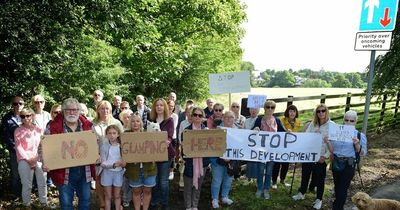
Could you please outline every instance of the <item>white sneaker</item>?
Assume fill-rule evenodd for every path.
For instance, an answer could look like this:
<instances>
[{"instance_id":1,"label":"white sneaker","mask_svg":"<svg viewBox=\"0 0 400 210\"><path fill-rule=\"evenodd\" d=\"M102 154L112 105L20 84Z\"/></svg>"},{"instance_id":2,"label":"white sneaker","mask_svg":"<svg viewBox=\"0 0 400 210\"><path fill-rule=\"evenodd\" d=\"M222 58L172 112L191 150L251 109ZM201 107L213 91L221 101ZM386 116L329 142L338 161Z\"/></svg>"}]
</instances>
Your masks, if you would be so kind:
<instances>
[{"instance_id":1,"label":"white sneaker","mask_svg":"<svg viewBox=\"0 0 400 210\"><path fill-rule=\"evenodd\" d=\"M173 180L174 178L174 172L170 172L169 175L169 180Z\"/></svg>"},{"instance_id":2,"label":"white sneaker","mask_svg":"<svg viewBox=\"0 0 400 210\"><path fill-rule=\"evenodd\" d=\"M322 205L322 200L318 199L316 199L313 204L313 208L316 209L321 209Z\"/></svg>"},{"instance_id":3,"label":"white sneaker","mask_svg":"<svg viewBox=\"0 0 400 210\"><path fill-rule=\"evenodd\" d=\"M122 206L126 208L129 207L130 203L129 205L129 202L125 202L127 201L123 202Z\"/></svg>"},{"instance_id":4,"label":"white sneaker","mask_svg":"<svg viewBox=\"0 0 400 210\"><path fill-rule=\"evenodd\" d=\"M272 189L277 189L277 185L275 184L273 184L272 187Z\"/></svg>"},{"instance_id":5,"label":"white sneaker","mask_svg":"<svg viewBox=\"0 0 400 210\"><path fill-rule=\"evenodd\" d=\"M222 203L229 205L233 204L233 200L232 200L227 197L223 198L222 199Z\"/></svg>"},{"instance_id":6,"label":"white sneaker","mask_svg":"<svg viewBox=\"0 0 400 210\"><path fill-rule=\"evenodd\" d=\"M290 187L291 185L291 184L284 182L280 184L284 185L286 187Z\"/></svg>"},{"instance_id":7,"label":"white sneaker","mask_svg":"<svg viewBox=\"0 0 400 210\"><path fill-rule=\"evenodd\" d=\"M268 200L269 198L270 200L270 195L268 190L264 190L264 199Z\"/></svg>"},{"instance_id":8,"label":"white sneaker","mask_svg":"<svg viewBox=\"0 0 400 210\"><path fill-rule=\"evenodd\" d=\"M257 190L255 194L256 198L260 198L262 193L262 191L261 190Z\"/></svg>"},{"instance_id":9,"label":"white sneaker","mask_svg":"<svg viewBox=\"0 0 400 210\"><path fill-rule=\"evenodd\" d=\"M217 199L213 199L212 202L212 207L215 209L219 208L219 201Z\"/></svg>"},{"instance_id":10,"label":"white sneaker","mask_svg":"<svg viewBox=\"0 0 400 210\"><path fill-rule=\"evenodd\" d=\"M301 192L297 192L299 193L291 197L295 200L304 200L305 198L305 194L304 196Z\"/></svg>"},{"instance_id":11,"label":"white sneaker","mask_svg":"<svg viewBox=\"0 0 400 210\"><path fill-rule=\"evenodd\" d=\"M92 180L91 183L91 189L94 190L96 189L96 181Z\"/></svg>"}]
</instances>

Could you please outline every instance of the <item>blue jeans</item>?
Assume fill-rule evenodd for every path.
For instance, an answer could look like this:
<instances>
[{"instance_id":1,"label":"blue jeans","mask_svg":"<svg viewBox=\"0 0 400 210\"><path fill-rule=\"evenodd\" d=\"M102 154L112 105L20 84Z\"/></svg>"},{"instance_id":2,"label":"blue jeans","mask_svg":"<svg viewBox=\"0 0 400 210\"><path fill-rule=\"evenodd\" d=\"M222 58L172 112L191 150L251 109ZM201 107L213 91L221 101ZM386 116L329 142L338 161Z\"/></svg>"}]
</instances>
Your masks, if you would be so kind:
<instances>
[{"instance_id":1,"label":"blue jeans","mask_svg":"<svg viewBox=\"0 0 400 210\"><path fill-rule=\"evenodd\" d=\"M58 186L60 206L61 206L61 210L69 210L73 209L73 199L75 191L79 201L78 206L78 210L90 210L90 181L88 182L86 181L85 166L80 166L78 167L73 167L69 168L69 179L68 184L63 184L65 185Z\"/></svg>"},{"instance_id":2,"label":"blue jeans","mask_svg":"<svg viewBox=\"0 0 400 210\"><path fill-rule=\"evenodd\" d=\"M163 209L168 208L169 202L169 178L168 180L169 175L169 171L171 163L171 161L166 161L162 162L157 162L157 169L156 184L152 191L152 195L151 206L156 206L160 203Z\"/></svg>"},{"instance_id":3,"label":"blue jeans","mask_svg":"<svg viewBox=\"0 0 400 210\"><path fill-rule=\"evenodd\" d=\"M228 198L231 187L232 182L233 180L233 176L229 176L227 172L227 167L219 164L217 163L212 163L212 174L211 193L212 199L218 199L219 197L220 189L221 191L221 197L224 198Z\"/></svg>"},{"instance_id":4,"label":"blue jeans","mask_svg":"<svg viewBox=\"0 0 400 210\"><path fill-rule=\"evenodd\" d=\"M264 163L258 162L257 165L257 190L269 190L271 183L272 174L274 162L268 162Z\"/></svg>"}]
</instances>

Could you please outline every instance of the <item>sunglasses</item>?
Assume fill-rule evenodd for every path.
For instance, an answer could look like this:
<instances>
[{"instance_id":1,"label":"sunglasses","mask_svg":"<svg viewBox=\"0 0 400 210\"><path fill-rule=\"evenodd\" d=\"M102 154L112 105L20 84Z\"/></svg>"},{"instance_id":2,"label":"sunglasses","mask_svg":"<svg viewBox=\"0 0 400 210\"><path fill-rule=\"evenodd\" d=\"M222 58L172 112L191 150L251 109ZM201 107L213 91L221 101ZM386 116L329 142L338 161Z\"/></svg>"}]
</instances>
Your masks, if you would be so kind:
<instances>
[{"instance_id":1,"label":"sunglasses","mask_svg":"<svg viewBox=\"0 0 400 210\"><path fill-rule=\"evenodd\" d=\"M56 114L60 114L62 112L60 111L54 111L51 113Z\"/></svg>"},{"instance_id":2,"label":"sunglasses","mask_svg":"<svg viewBox=\"0 0 400 210\"><path fill-rule=\"evenodd\" d=\"M239 108L241 106L232 106L232 108Z\"/></svg>"},{"instance_id":3,"label":"sunglasses","mask_svg":"<svg viewBox=\"0 0 400 210\"><path fill-rule=\"evenodd\" d=\"M220 109L214 109L214 112L222 112L224 110Z\"/></svg>"},{"instance_id":4,"label":"sunglasses","mask_svg":"<svg viewBox=\"0 0 400 210\"><path fill-rule=\"evenodd\" d=\"M21 120L22 119L29 118L33 115L20 115Z\"/></svg>"},{"instance_id":5,"label":"sunglasses","mask_svg":"<svg viewBox=\"0 0 400 210\"><path fill-rule=\"evenodd\" d=\"M122 110L129 109L129 107L121 107L120 109Z\"/></svg>"},{"instance_id":6,"label":"sunglasses","mask_svg":"<svg viewBox=\"0 0 400 210\"><path fill-rule=\"evenodd\" d=\"M326 111L326 109L321 109L323 110L317 110L316 113L325 113Z\"/></svg>"},{"instance_id":7,"label":"sunglasses","mask_svg":"<svg viewBox=\"0 0 400 210\"><path fill-rule=\"evenodd\" d=\"M356 120L352 120L346 119L343 121L348 122L354 123L355 121Z\"/></svg>"},{"instance_id":8,"label":"sunglasses","mask_svg":"<svg viewBox=\"0 0 400 210\"><path fill-rule=\"evenodd\" d=\"M25 104L22 102L13 102L12 105L15 106L20 105L21 106Z\"/></svg>"},{"instance_id":9,"label":"sunglasses","mask_svg":"<svg viewBox=\"0 0 400 210\"><path fill-rule=\"evenodd\" d=\"M194 113L193 116L193 117L197 117L202 118L204 116L201 114Z\"/></svg>"},{"instance_id":10,"label":"sunglasses","mask_svg":"<svg viewBox=\"0 0 400 210\"><path fill-rule=\"evenodd\" d=\"M45 102L43 101L35 101L35 104L40 104L38 103L42 104Z\"/></svg>"},{"instance_id":11,"label":"sunglasses","mask_svg":"<svg viewBox=\"0 0 400 210\"><path fill-rule=\"evenodd\" d=\"M275 109L275 106L265 106L264 109Z\"/></svg>"},{"instance_id":12,"label":"sunglasses","mask_svg":"<svg viewBox=\"0 0 400 210\"><path fill-rule=\"evenodd\" d=\"M94 96L102 96L99 94L94 94Z\"/></svg>"}]
</instances>

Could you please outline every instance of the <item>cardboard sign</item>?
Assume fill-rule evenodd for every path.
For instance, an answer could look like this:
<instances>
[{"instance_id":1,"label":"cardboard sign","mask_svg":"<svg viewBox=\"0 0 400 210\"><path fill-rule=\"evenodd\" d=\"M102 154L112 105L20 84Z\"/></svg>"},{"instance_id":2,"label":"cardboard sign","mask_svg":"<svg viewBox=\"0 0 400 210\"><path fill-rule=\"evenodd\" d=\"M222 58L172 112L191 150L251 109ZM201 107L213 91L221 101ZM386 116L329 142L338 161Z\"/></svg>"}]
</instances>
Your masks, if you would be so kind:
<instances>
[{"instance_id":1,"label":"cardboard sign","mask_svg":"<svg viewBox=\"0 0 400 210\"><path fill-rule=\"evenodd\" d=\"M329 127L328 136L329 134L329 140L333 141L352 142L354 141L352 140L356 133L355 126L347 125L330 124Z\"/></svg>"},{"instance_id":2,"label":"cardboard sign","mask_svg":"<svg viewBox=\"0 0 400 210\"><path fill-rule=\"evenodd\" d=\"M267 162L271 161L280 162L314 162L319 161L322 143L322 135L318 133L299 133L277 132L256 131L251 130L227 128L227 146L226 151L223 156L224 159L239 160L262 162Z\"/></svg>"},{"instance_id":3,"label":"cardboard sign","mask_svg":"<svg viewBox=\"0 0 400 210\"><path fill-rule=\"evenodd\" d=\"M150 162L163 161L168 161L168 147L167 143L168 137L166 130L161 132L124 132L121 136L121 146L122 158L128 163Z\"/></svg>"},{"instance_id":4,"label":"cardboard sign","mask_svg":"<svg viewBox=\"0 0 400 210\"><path fill-rule=\"evenodd\" d=\"M185 157L218 157L222 156L226 149L226 129L214 129L208 130L183 130L183 138L182 142L183 148L183 153Z\"/></svg>"},{"instance_id":5,"label":"cardboard sign","mask_svg":"<svg viewBox=\"0 0 400 210\"><path fill-rule=\"evenodd\" d=\"M242 92L249 92L251 91L250 80L250 72L248 71L242 71L240 72L230 72L218 74L209 74L209 86L210 94L235 93Z\"/></svg>"},{"instance_id":6,"label":"cardboard sign","mask_svg":"<svg viewBox=\"0 0 400 210\"><path fill-rule=\"evenodd\" d=\"M247 108L263 108L264 106L265 101L267 100L267 96L263 95L248 95L247 106Z\"/></svg>"},{"instance_id":7,"label":"cardboard sign","mask_svg":"<svg viewBox=\"0 0 400 210\"><path fill-rule=\"evenodd\" d=\"M43 154L43 161L46 166L51 170L55 169L66 168L85 165L94 164L99 157L98 145L97 143L96 136L91 130L89 131L76 132L59 134L49 135L45 135L41 141Z\"/></svg>"}]
</instances>

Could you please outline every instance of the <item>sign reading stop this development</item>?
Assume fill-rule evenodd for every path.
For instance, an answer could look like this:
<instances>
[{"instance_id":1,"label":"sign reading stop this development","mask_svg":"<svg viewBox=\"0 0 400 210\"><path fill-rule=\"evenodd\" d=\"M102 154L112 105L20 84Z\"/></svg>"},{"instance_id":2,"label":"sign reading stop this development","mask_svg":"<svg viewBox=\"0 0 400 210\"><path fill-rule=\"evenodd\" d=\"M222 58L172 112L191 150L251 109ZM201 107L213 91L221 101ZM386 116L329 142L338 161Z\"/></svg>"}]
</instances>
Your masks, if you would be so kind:
<instances>
[{"instance_id":1,"label":"sign reading stop this development","mask_svg":"<svg viewBox=\"0 0 400 210\"><path fill-rule=\"evenodd\" d=\"M210 94L236 93L243 92L249 92L251 91L250 82L250 72L248 71L243 71L241 72L232 72L217 74L209 74L209 84Z\"/></svg>"},{"instance_id":2,"label":"sign reading stop this development","mask_svg":"<svg viewBox=\"0 0 400 210\"><path fill-rule=\"evenodd\" d=\"M390 50L391 43L392 37L392 32L360 32L356 34L356 38L355 49L357 51L371 51L369 50L385 51Z\"/></svg>"},{"instance_id":3,"label":"sign reading stop this development","mask_svg":"<svg viewBox=\"0 0 400 210\"><path fill-rule=\"evenodd\" d=\"M59 134L49 135L45 135L41 142L42 146L43 158L43 163L51 170L85 165L94 164L99 157L98 145L97 144L96 135L91 131L83 131L81 132L76 132Z\"/></svg>"}]
</instances>

